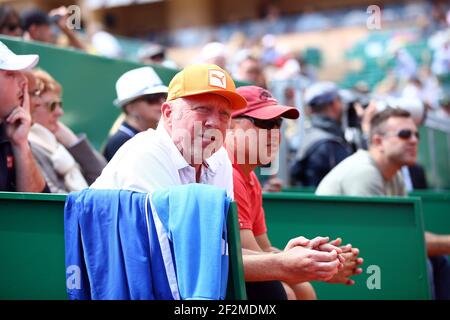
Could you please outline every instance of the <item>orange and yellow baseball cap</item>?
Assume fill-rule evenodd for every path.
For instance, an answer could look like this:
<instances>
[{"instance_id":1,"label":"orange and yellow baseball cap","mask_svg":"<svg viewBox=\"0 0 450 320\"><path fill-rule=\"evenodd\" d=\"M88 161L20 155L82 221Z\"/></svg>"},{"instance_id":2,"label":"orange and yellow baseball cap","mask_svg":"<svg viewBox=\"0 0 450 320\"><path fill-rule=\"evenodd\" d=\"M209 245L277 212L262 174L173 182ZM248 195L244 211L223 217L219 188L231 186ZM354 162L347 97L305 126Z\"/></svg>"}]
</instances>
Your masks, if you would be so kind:
<instances>
[{"instance_id":1,"label":"orange and yellow baseball cap","mask_svg":"<svg viewBox=\"0 0 450 320\"><path fill-rule=\"evenodd\" d=\"M176 74L169 84L167 101L170 101L179 98L207 93L216 94L225 98L230 102L232 110L239 110L246 107L247 103L244 97L237 93L234 81L228 73L217 65L201 63L199 64L193 64L185 67L183 70Z\"/></svg>"}]
</instances>

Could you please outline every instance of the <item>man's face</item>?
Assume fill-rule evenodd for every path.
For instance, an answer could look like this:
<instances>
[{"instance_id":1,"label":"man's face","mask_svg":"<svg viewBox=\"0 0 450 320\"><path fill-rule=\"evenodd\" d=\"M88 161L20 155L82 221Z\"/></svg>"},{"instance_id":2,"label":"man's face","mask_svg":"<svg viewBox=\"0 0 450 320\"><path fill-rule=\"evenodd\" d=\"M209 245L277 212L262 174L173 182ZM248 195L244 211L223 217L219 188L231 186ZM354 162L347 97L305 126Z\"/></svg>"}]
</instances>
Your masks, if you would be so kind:
<instances>
[{"instance_id":1,"label":"man's face","mask_svg":"<svg viewBox=\"0 0 450 320\"><path fill-rule=\"evenodd\" d=\"M24 88L26 81L25 77L21 72L17 71L10 71L0 70L0 119L5 119L11 112L14 108L23 104L24 94Z\"/></svg>"},{"instance_id":2,"label":"man's face","mask_svg":"<svg viewBox=\"0 0 450 320\"><path fill-rule=\"evenodd\" d=\"M55 133L58 128L58 120L64 113L62 108L60 96L56 93L52 91L47 91L41 94L41 103L34 108L31 114L34 123L38 123L47 128L51 132Z\"/></svg>"},{"instance_id":3,"label":"man's face","mask_svg":"<svg viewBox=\"0 0 450 320\"><path fill-rule=\"evenodd\" d=\"M252 59L246 59L240 64L238 72L238 77L240 80L252 82L256 84L258 86L265 87L265 80L262 68L260 64L256 61Z\"/></svg>"},{"instance_id":4,"label":"man's face","mask_svg":"<svg viewBox=\"0 0 450 320\"><path fill-rule=\"evenodd\" d=\"M419 140L415 135L417 128L414 122L411 118L395 117L390 117L386 123L385 128L386 129L382 139L381 146L384 158L391 163L401 166L406 165L410 166L415 164L417 159L417 148ZM408 129L413 134L408 138L398 136L400 132L406 133Z\"/></svg>"},{"instance_id":5,"label":"man's face","mask_svg":"<svg viewBox=\"0 0 450 320\"><path fill-rule=\"evenodd\" d=\"M43 85L43 83L35 77L32 73L33 72L26 71L28 72L23 72L26 77L28 81L28 92L30 99L30 110L31 114L33 112L35 108L39 107L42 103L42 99L40 95L41 90Z\"/></svg>"},{"instance_id":6,"label":"man's face","mask_svg":"<svg viewBox=\"0 0 450 320\"><path fill-rule=\"evenodd\" d=\"M134 101L128 110L129 115L136 118L142 127L141 129L145 130L149 128L155 128L161 116L161 105L165 102L166 98L166 94L156 94L143 97Z\"/></svg>"},{"instance_id":7,"label":"man's face","mask_svg":"<svg viewBox=\"0 0 450 320\"><path fill-rule=\"evenodd\" d=\"M261 120L243 117L241 118L232 119L233 123L233 145L235 161L239 164L247 164L266 165L273 161L278 154L281 138L280 129L281 121L280 117L268 120ZM269 127L272 129L265 129Z\"/></svg>"},{"instance_id":8,"label":"man's face","mask_svg":"<svg viewBox=\"0 0 450 320\"><path fill-rule=\"evenodd\" d=\"M336 120L340 121L342 117L343 109L343 104L341 98L338 96L334 99L332 108L333 108L335 116L336 116Z\"/></svg>"},{"instance_id":9,"label":"man's face","mask_svg":"<svg viewBox=\"0 0 450 320\"><path fill-rule=\"evenodd\" d=\"M0 28L0 34L6 35L9 36L21 37L23 33L23 31L20 25L20 21L19 20L16 16L12 15L11 15Z\"/></svg>"},{"instance_id":10,"label":"man's face","mask_svg":"<svg viewBox=\"0 0 450 320\"><path fill-rule=\"evenodd\" d=\"M49 24L42 24L40 25L35 25L31 26L29 32L32 39L38 41L54 44L56 42L56 38Z\"/></svg>"},{"instance_id":11,"label":"man's face","mask_svg":"<svg viewBox=\"0 0 450 320\"><path fill-rule=\"evenodd\" d=\"M231 112L231 107L229 101L225 98L215 94L203 94L199 95L177 99L176 104L172 106L172 111L169 118L165 120L171 131L171 136L175 144L190 164L201 164L203 160L208 158L222 146L226 131L230 124Z\"/></svg>"}]
</instances>

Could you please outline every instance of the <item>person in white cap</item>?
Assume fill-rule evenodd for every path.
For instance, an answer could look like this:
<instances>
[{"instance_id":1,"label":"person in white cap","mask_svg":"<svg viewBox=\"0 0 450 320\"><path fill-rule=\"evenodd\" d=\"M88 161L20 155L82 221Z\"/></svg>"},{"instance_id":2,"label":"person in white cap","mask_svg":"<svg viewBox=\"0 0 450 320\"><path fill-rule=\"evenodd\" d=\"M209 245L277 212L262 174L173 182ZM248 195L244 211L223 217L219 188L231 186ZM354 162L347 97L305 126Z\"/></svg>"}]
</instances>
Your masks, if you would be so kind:
<instances>
[{"instance_id":1,"label":"person in white cap","mask_svg":"<svg viewBox=\"0 0 450 320\"><path fill-rule=\"evenodd\" d=\"M31 118L29 113L30 103L29 105L28 87L26 79L22 72L32 68L37 64L39 59L38 55L16 55L0 41L0 191L43 192L49 191L44 179L33 157L28 141L28 135L31 124Z\"/></svg>"},{"instance_id":2,"label":"person in white cap","mask_svg":"<svg viewBox=\"0 0 450 320\"><path fill-rule=\"evenodd\" d=\"M150 67L142 67L125 72L118 80L116 84L117 99L113 102L116 106L121 108L124 114L124 120L118 129L108 140L103 152L105 158L109 161L123 144L140 132L151 128L155 129L161 116L161 106L165 101L168 90L154 70Z\"/></svg>"}]
</instances>

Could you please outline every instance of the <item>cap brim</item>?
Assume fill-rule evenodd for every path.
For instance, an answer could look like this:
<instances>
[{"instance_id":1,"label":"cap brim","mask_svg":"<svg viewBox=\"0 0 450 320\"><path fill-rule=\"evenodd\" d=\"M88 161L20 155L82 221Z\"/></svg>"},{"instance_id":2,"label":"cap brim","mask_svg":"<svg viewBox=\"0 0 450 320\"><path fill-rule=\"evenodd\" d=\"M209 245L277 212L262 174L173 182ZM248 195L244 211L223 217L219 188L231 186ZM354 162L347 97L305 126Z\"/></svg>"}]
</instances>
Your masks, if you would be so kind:
<instances>
[{"instance_id":1,"label":"cap brim","mask_svg":"<svg viewBox=\"0 0 450 320\"><path fill-rule=\"evenodd\" d=\"M204 94L215 94L223 97L229 101L231 106L232 111L233 110L240 110L246 107L247 106L247 102L244 97L235 92L227 90L219 89L207 89L209 90L200 91L186 95L184 95L181 97L176 97L179 98Z\"/></svg>"},{"instance_id":2,"label":"cap brim","mask_svg":"<svg viewBox=\"0 0 450 320\"><path fill-rule=\"evenodd\" d=\"M246 115L258 119L263 120L267 120L276 118L280 117L290 119L295 119L299 118L300 114L296 108L287 106L277 105L271 105L267 106L245 112L239 115Z\"/></svg>"},{"instance_id":3,"label":"cap brim","mask_svg":"<svg viewBox=\"0 0 450 320\"><path fill-rule=\"evenodd\" d=\"M37 65L39 60L39 56L37 55L15 55L15 56L5 61L4 60L2 64L0 64L0 70L15 71L22 71L29 70L33 68Z\"/></svg>"},{"instance_id":4,"label":"cap brim","mask_svg":"<svg viewBox=\"0 0 450 320\"><path fill-rule=\"evenodd\" d=\"M115 99L113 102L114 106L121 107L126 104L138 98L146 95L162 93L168 93L168 87L163 85L159 85L148 89L133 96L129 97L130 98L119 100L121 99Z\"/></svg>"}]
</instances>

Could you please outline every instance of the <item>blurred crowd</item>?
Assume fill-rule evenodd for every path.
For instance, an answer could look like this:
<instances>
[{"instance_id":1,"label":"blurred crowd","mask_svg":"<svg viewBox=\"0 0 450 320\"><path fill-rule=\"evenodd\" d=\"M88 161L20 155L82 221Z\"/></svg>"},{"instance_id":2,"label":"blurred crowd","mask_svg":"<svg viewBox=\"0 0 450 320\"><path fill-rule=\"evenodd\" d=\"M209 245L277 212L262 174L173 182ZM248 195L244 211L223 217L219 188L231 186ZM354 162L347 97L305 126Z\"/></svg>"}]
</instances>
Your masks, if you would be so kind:
<instances>
[{"instance_id":1,"label":"blurred crowd","mask_svg":"<svg viewBox=\"0 0 450 320\"><path fill-rule=\"evenodd\" d=\"M312 60L310 51L295 52L286 45L278 43L275 35L268 33L257 39L248 38L241 33L235 33L227 43L215 41L205 44L191 62L203 62L215 64L230 72L235 80L253 84L279 94L278 99L289 105L302 105L303 119L287 121L285 132L288 146L289 181L283 181L285 185L317 186L326 173L343 159L361 148L367 148L368 124L372 115L388 107L405 108L411 113L417 125L422 124L430 113L442 119L450 119L450 27L450 12L448 6L439 1L433 8L433 18L421 24L422 36L427 37L432 56L428 61L418 61L405 45L398 45L385 53L392 58L391 66L383 79L372 87L362 79L350 87L343 87L337 82L319 81L320 61L320 51ZM69 13L64 6L47 12L37 9L31 9L18 13L10 6L0 5L0 34L67 47L114 57L121 57L121 48L114 36L98 28L93 32L89 32L89 37L69 27L68 22ZM146 106L157 106L164 101L166 92L160 79L151 68L144 68L123 75L116 85L118 99L115 103L123 112L111 129L111 136L103 151L107 161L111 159L115 151L130 137L139 132L156 126L160 112ZM42 88L30 95L31 111L38 110L36 100L53 93L54 97L46 102L55 122L49 130L66 148L76 141L73 133L58 120L62 115L61 87L49 74L42 70L27 73L29 86L38 83ZM137 55L142 63L173 68L180 67L168 57L166 47L155 42L141 47ZM279 10L272 4L261 10L261 18L265 21L277 21L280 17ZM60 138L64 131L71 139ZM156 92L144 88L157 88L162 89ZM149 92L152 94L137 94L136 92ZM51 190L65 190L59 186ZM106 25L114 22L105 20Z\"/></svg>"}]
</instances>

